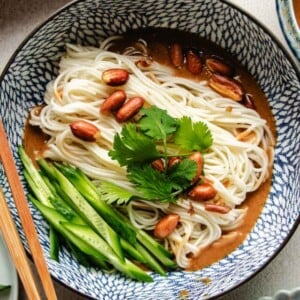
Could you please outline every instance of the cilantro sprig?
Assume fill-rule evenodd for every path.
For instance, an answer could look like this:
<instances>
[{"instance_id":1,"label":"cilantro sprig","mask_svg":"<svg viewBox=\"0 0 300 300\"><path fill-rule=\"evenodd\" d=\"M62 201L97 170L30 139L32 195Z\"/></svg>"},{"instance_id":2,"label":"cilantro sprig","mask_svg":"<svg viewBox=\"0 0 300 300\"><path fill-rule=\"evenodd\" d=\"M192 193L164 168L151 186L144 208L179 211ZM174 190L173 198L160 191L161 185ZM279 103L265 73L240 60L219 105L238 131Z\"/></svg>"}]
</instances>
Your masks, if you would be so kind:
<instances>
[{"instance_id":1,"label":"cilantro sprig","mask_svg":"<svg viewBox=\"0 0 300 300\"><path fill-rule=\"evenodd\" d=\"M212 136L206 124L202 122L198 122L194 123L192 122L191 118L185 116L179 120L179 127L176 133L175 137L174 142L182 148L188 150L195 150L204 151L212 145Z\"/></svg>"},{"instance_id":2,"label":"cilantro sprig","mask_svg":"<svg viewBox=\"0 0 300 300\"><path fill-rule=\"evenodd\" d=\"M106 201L108 204L115 203L119 205L122 205L127 203L131 200L137 196L133 193L113 183L106 181L102 181L101 184L101 188L100 186L99 191L102 196L102 200Z\"/></svg>"},{"instance_id":3,"label":"cilantro sprig","mask_svg":"<svg viewBox=\"0 0 300 300\"><path fill-rule=\"evenodd\" d=\"M121 135L117 133L114 137L113 149L109 152L110 158L117 160L121 166L129 166L146 162L159 158L161 155L157 150L154 141L142 133L137 130L136 124L130 123L122 127Z\"/></svg>"},{"instance_id":4,"label":"cilantro sprig","mask_svg":"<svg viewBox=\"0 0 300 300\"><path fill-rule=\"evenodd\" d=\"M143 116L137 123L129 123L124 125L120 134L118 132L114 138L113 148L108 152L111 158L118 161L121 166L127 166L127 178L135 185L138 197L148 200L172 201L176 201L177 195L185 191L190 185L197 172L197 166L194 161L185 158L195 151L205 152L211 146L213 141L211 133L206 124L200 121L193 123L190 117L184 117L180 119L172 118L166 111L153 106L142 110ZM180 153L184 152L185 156L181 158L181 162L175 165L169 169L166 167L164 173L157 170L151 166L151 162L157 159L163 159L166 166L170 157L173 157L168 152L168 145L172 143L178 147ZM120 200L118 194L122 197L122 191L115 192L116 201ZM127 201L135 197L127 197ZM157 150L160 149L163 144L163 150Z\"/></svg>"}]
</instances>

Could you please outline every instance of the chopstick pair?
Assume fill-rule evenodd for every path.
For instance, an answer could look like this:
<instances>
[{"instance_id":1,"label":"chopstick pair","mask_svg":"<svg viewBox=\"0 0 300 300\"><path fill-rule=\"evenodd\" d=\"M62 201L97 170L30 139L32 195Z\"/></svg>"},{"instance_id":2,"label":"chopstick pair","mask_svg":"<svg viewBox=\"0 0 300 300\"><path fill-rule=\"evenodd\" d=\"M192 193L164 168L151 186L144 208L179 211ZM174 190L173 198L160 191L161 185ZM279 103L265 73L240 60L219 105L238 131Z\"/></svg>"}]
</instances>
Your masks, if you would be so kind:
<instances>
[{"instance_id":1,"label":"chopstick pair","mask_svg":"<svg viewBox=\"0 0 300 300\"><path fill-rule=\"evenodd\" d=\"M57 298L53 283L47 267L42 248L39 242L34 223L18 173L4 128L1 119L0 122L0 156L11 190L22 225L31 253L35 265L42 283L45 295L50 300L56 300ZM41 299L38 288L37 287L24 248L4 197L2 191L0 191L0 228L9 250L27 295L30 300L37 300Z\"/></svg>"}]
</instances>

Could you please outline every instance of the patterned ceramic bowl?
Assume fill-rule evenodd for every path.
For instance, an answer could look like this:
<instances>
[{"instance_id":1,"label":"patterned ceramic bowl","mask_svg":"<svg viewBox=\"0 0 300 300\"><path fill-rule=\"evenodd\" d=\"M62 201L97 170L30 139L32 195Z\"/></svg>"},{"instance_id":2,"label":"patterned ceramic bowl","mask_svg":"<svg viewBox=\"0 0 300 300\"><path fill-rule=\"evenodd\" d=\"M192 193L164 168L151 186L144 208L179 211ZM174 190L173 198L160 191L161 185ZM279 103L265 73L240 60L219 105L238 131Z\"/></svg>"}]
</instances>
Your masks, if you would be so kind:
<instances>
[{"instance_id":1,"label":"patterned ceramic bowl","mask_svg":"<svg viewBox=\"0 0 300 300\"><path fill-rule=\"evenodd\" d=\"M300 62L300 28L297 23L296 16L296 10L295 12L296 6L292 3L296 4L296 0L277 0L276 5L277 12L280 23L281 28L287 42L292 51Z\"/></svg>"},{"instance_id":2,"label":"patterned ceramic bowl","mask_svg":"<svg viewBox=\"0 0 300 300\"><path fill-rule=\"evenodd\" d=\"M277 141L271 190L264 208L253 230L241 246L223 259L204 269L194 272L175 271L169 273L167 277L161 277L154 274L154 283L146 284L132 281L119 274L105 274L98 270L80 266L68 252L63 252L60 263L48 259L48 264L51 274L61 282L83 294L98 299L179 299L185 290L188 294L188 299L205 299L225 293L244 282L264 267L285 244L299 223L300 197L300 89L299 72L286 52L270 34L257 21L226 2L214 0L181 1L125 1L121 1L117 6L114 0L87 0L74 2L57 13L30 35L22 44L11 59L1 77L0 102L0 115L3 121L21 174L20 161L17 154L17 147L22 141L23 128L29 108L42 102L46 83L56 75L59 56L63 53L65 42L96 45L98 40L116 33L121 34L132 28L156 27L173 28L195 33L212 41L229 51L257 80L269 100L272 111L275 117L277 129ZM32 206L32 211L44 251L48 257L49 249L47 226L38 212ZM21 227L5 177L2 172L0 179L16 222ZM206 284L198 279L209 277L212 283ZM20 230L21 237L25 240L22 230Z\"/></svg>"}]
</instances>

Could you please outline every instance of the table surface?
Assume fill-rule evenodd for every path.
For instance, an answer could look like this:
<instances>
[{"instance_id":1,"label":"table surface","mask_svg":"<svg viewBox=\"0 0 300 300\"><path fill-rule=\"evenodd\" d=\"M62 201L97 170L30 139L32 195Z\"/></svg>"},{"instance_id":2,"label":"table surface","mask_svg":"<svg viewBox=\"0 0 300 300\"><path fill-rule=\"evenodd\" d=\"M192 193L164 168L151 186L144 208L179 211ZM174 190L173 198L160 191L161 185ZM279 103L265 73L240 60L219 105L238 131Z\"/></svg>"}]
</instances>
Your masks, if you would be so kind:
<instances>
[{"instance_id":1,"label":"table surface","mask_svg":"<svg viewBox=\"0 0 300 300\"><path fill-rule=\"evenodd\" d=\"M300 243L300 226L281 252L260 272L254 277L244 284L226 295L219 298L219 300L255 300L263 296L273 296L280 289L285 289L290 290L300 286L300 259L299 255ZM0 72L5 66L14 51L23 39L38 25L59 8L71 1L68 0L0 0ZM285 40L280 28L276 13L275 4L275 0L231 0L230 2L236 4L255 17L275 34L280 42L287 48ZM87 298L54 281L55 287L59 299L68 300L82 300ZM24 300L28 299L21 284L20 283L20 290L19 299Z\"/></svg>"}]
</instances>

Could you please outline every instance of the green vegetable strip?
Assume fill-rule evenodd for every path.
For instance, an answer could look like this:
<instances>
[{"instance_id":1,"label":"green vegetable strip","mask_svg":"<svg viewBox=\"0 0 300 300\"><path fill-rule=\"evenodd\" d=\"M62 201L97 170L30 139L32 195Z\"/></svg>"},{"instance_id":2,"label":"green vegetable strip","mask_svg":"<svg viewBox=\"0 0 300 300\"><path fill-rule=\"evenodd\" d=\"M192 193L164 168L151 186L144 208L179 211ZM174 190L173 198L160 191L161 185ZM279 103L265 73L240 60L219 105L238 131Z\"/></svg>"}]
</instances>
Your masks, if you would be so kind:
<instances>
[{"instance_id":1,"label":"green vegetable strip","mask_svg":"<svg viewBox=\"0 0 300 300\"><path fill-rule=\"evenodd\" d=\"M54 226L50 226L49 241L50 239L50 257L54 260L58 262L59 262L59 239L58 234L54 228L52 227Z\"/></svg>"},{"instance_id":2,"label":"green vegetable strip","mask_svg":"<svg viewBox=\"0 0 300 300\"><path fill-rule=\"evenodd\" d=\"M92 182L87 178L87 176L77 168L76 169L72 167L63 165L56 164L60 171L68 178L81 194L85 198L111 227L124 239L128 240L133 246L136 242L136 235L135 231L132 226L129 226L129 224L122 221L115 213L112 207L102 200L100 196Z\"/></svg>"},{"instance_id":3,"label":"green vegetable strip","mask_svg":"<svg viewBox=\"0 0 300 300\"><path fill-rule=\"evenodd\" d=\"M76 186L79 191L89 199L90 203L93 203L100 214L103 213L103 217L111 226L115 226L120 223L120 230L125 229L130 228L131 232L133 231L138 237L139 241L155 256L166 266L173 267L177 265L171 260L172 254L160 244L145 232L137 229L131 224L127 218L114 208L103 201L101 199L96 188L86 175L77 168L76 169L72 167L68 166L65 169L65 165L60 165L62 170L68 169L70 175L69 180ZM125 236L125 239L132 243L132 242L129 238ZM116 226L113 228L118 231Z\"/></svg>"},{"instance_id":4,"label":"green vegetable strip","mask_svg":"<svg viewBox=\"0 0 300 300\"><path fill-rule=\"evenodd\" d=\"M39 200L46 205L51 206L49 199L49 197L53 195L52 194L48 187L42 178L30 159L25 152L26 151L22 148L24 147L19 147L18 149L21 160L27 172L27 179L31 178L31 180L38 189L40 196L39 195ZM37 189L34 190L37 191Z\"/></svg>"},{"instance_id":5,"label":"green vegetable strip","mask_svg":"<svg viewBox=\"0 0 300 300\"><path fill-rule=\"evenodd\" d=\"M128 271L132 277L138 280L146 282L153 282L153 278L144 271L140 269L140 268L130 261L128 260L126 260L126 266L125 266Z\"/></svg>"},{"instance_id":6,"label":"green vegetable strip","mask_svg":"<svg viewBox=\"0 0 300 300\"><path fill-rule=\"evenodd\" d=\"M142 263L146 264L147 262L147 261L141 253L135 248L137 244L137 243L133 246L126 240L122 238L121 239L121 245L125 252L132 258Z\"/></svg>"},{"instance_id":7,"label":"green vegetable strip","mask_svg":"<svg viewBox=\"0 0 300 300\"><path fill-rule=\"evenodd\" d=\"M72 201L79 215L99 233L108 243L113 249L118 256L122 259L124 259L124 255L121 246L119 237L116 233L104 220L96 211L85 199L77 190L74 186L59 170L55 168L56 172L56 178L61 187L62 191L63 189L71 202Z\"/></svg>"},{"instance_id":8,"label":"green vegetable strip","mask_svg":"<svg viewBox=\"0 0 300 300\"><path fill-rule=\"evenodd\" d=\"M76 259L79 263L79 264L84 266L86 267L90 267L91 265L91 261L90 263L91 257L88 256L84 253L72 243L67 239L64 241L66 245L72 254ZM95 261L94 264L97 265L99 264ZM100 267L104 267L102 266L100 265Z\"/></svg>"},{"instance_id":9,"label":"green vegetable strip","mask_svg":"<svg viewBox=\"0 0 300 300\"><path fill-rule=\"evenodd\" d=\"M124 255L120 243L119 238L113 230L97 213L86 201L82 196L67 178L56 168L47 163L45 160L39 160L38 162L43 171L51 178L57 181L53 184L56 190L60 195L63 199L67 201L69 205L71 205L74 210L76 210L83 219L97 230L97 231L113 248L120 257L120 258L124 259ZM59 209L62 214L62 209L66 210L63 206L59 201L60 197L56 197L52 199L52 204L56 202L60 206L55 207ZM80 220L76 222L80 224ZM47 184L50 184L49 180Z\"/></svg>"},{"instance_id":10,"label":"green vegetable strip","mask_svg":"<svg viewBox=\"0 0 300 300\"><path fill-rule=\"evenodd\" d=\"M37 172L31 172L34 166L22 148L20 148L21 158L25 168L24 173L25 177L34 193L42 203L40 203L30 196L31 200L39 210L43 209L42 214L55 229L68 239L81 251L87 255L100 266L106 269L109 268L103 257L99 256L99 252L93 252L87 244L75 234L62 228L59 222L64 222L71 221L82 225L91 220L85 216L86 212L85 208L87 203L80 207L85 200L72 184L72 183L77 187L78 182L80 192L88 198L91 202L100 203L97 207L113 225L116 220L120 230L125 227L134 242L134 247L129 243L131 239L122 239L122 245L125 251L130 254L133 258L147 265L161 275L165 275L164 271L156 261L146 249L136 241L136 235L141 243L166 266L174 267L176 264L170 260L172 254L168 251L145 232L132 226L128 219L118 211L103 201L95 186L80 169L69 166L61 165L59 166L67 169L66 174L71 174L69 180L53 166L49 164L44 160L39 160L39 164L42 168L43 173ZM140 269L126 259L126 264L130 266L133 273L129 276L140 276ZM71 203L76 210L80 212L81 217L69 207ZM57 219L54 222L49 216L49 211L51 216L55 215ZM51 183L47 177L57 180ZM143 279L149 282L149 277ZM87 221L82 221L82 216ZM76 197L74 202L73 200L74 194ZM114 235L112 242L115 242ZM42 183L40 186L36 183ZM46 187L44 190L40 187ZM89 213L92 210L88 209ZM64 201L67 200L68 204Z\"/></svg>"},{"instance_id":11,"label":"green vegetable strip","mask_svg":"<svg viewBox=\"0 0 300 300\"><path fill-rule=\"evenodd\" d=\"M69 199L64 193L62 198L60 195L61 189L58 183L57 182L53 182L51 183L49 179L43 174L44 168L41 174L42 177L54 196L50 198L50 202L53 208L54 208L66 218L68 220L73 222L71 223L81 224L83 225L87 223L76 213L72 207L71 203L67 202Z\"/></svg>"},{"instance_id":12,"label":"green vegetable strip","mask_svg":"<svg viewBox=\"0 0 300 300\"><path fill-rule=\"evenodd\" d=\"M151 282L153 281L152 277L135 265L126 259L124 263L119 257L118 258L106 242L97 235L94 231L90 231L90 228L86 226L69 223L65 222L66 223L62 223L63 227L64 227L73 234L82 240L95 250L101 251L103 255L107 257L109 261L116 269L129 276L140 281Z\"/></svg>"},{"instance_id":13,"label":"green vegetable strip","mask_svg":"<svg viewBox=\"0 0 300 300\"><path fill-rule=\"evenodd\" d=\"M65 192L65 198L71 201L79 214L88 223L95 228L98 232L112 247L116 253L122 259L124 259L124 255L121 247L119 238L116 233L88 203L62 173L59 172L55 167L51 166L44 161L43 170L46 171L50 178L55 179L60 185ZM23 148L19 146L20 157L27 172L26 175L26 179L33 190L41 201L46 205L53 208L50 198L55 199L55 197L45 182L40 174L34 166L32 162L25 152Z\"/></svg>"},{"instance_id":14,"label":"green vegetable strip","mask_svg":"<svg viewBox=\"0 0 300 300\"><path fill-rule=\"evenodd\" d=\"M36 178L32 176L30 176L29 171L26 169L24 169L23 173L26 180L29 186L36 197L39 201L43 203L43 204L51 207L52 206L50 202L50 197L53 197L53 195L50 190L49 192L44 190L39 186L37 184ZM39 173L36 174L40 177L41 181L42 179Z\"/></svg>"},{"instance_id":15,"label":"green vegetable strip","mask_svg":"<svg viewBox=\"0 0 300 300\"><path fill-rule=\"evenodd\" d=\"M172 253L170 252L158 242L154 239L148 234L144 231L140 229L135 228L130 222L126 216L125 216L120 212L116 210L114 212L118 218L123 220L126 224L126 221L135 231L138 239L151 253L151 249L155 249L155 252L160 256L165 256L168 258L172 258ZM150 249L146 246L150 244L152 244L151 245Z\"/></svg>"},{"instance_id":16,"label":"green vegetable strip","mask_svg":"<svg viewBox=\"0 0 300 300\"><path fill-rule=\"evenodd\" d=\"M47 206L38 201L33 197L29 194L29 199L34 205L41 213L51 226L53 226L64 238L72 243L79 249L83 252L93 257L95 261L97 261L98 265L104 268L109 268L106 257L98 251L95 251L87 245L82 240L77 237L73 235L68 231L60 224L63 222L68 222L68 220L64 218L61 214L54 209Z\"/></svg>"},{"instance_id":17,"label":"green vegetable strip","mask_svg":"<svg viewBox=\"0 0 300 300\"><path fill-rule=\"evenodd\" d=\"M169 254L165 248L158 243L157 242L153 242L153 239L147 234L143 231L139 230L137 235L137 239L158 259L161 263L167 267L173 268L176 267L176 263L165 254Z\"/></svg>"},{"instance_id":18,"label":"green vegetable strip","mask_svg":"<svg viewBox=\"0 0 300 300\"><path fill-rule=\"evenodd\" d=\"M136 247L137 251L144 257L146 261L145 264L150 268L157 272L159 274L163 276L166 276L166 274L162 267L160 265L155 259L143 246L138 243L137 242Z\"/></svg>"},{"instance_id":19,"label":"green vegetable strip","mask_svg":"<svg viewBox=\"0 0 300 300\"><path fill-rule=\"evenodd\" d=\"M49 180L54 181L56 181L57 180L56 175L56 171L54 166L46 161L45 159L39 159L36 161L40 167L49 178Z\"/></svg>"}]
</instances>

